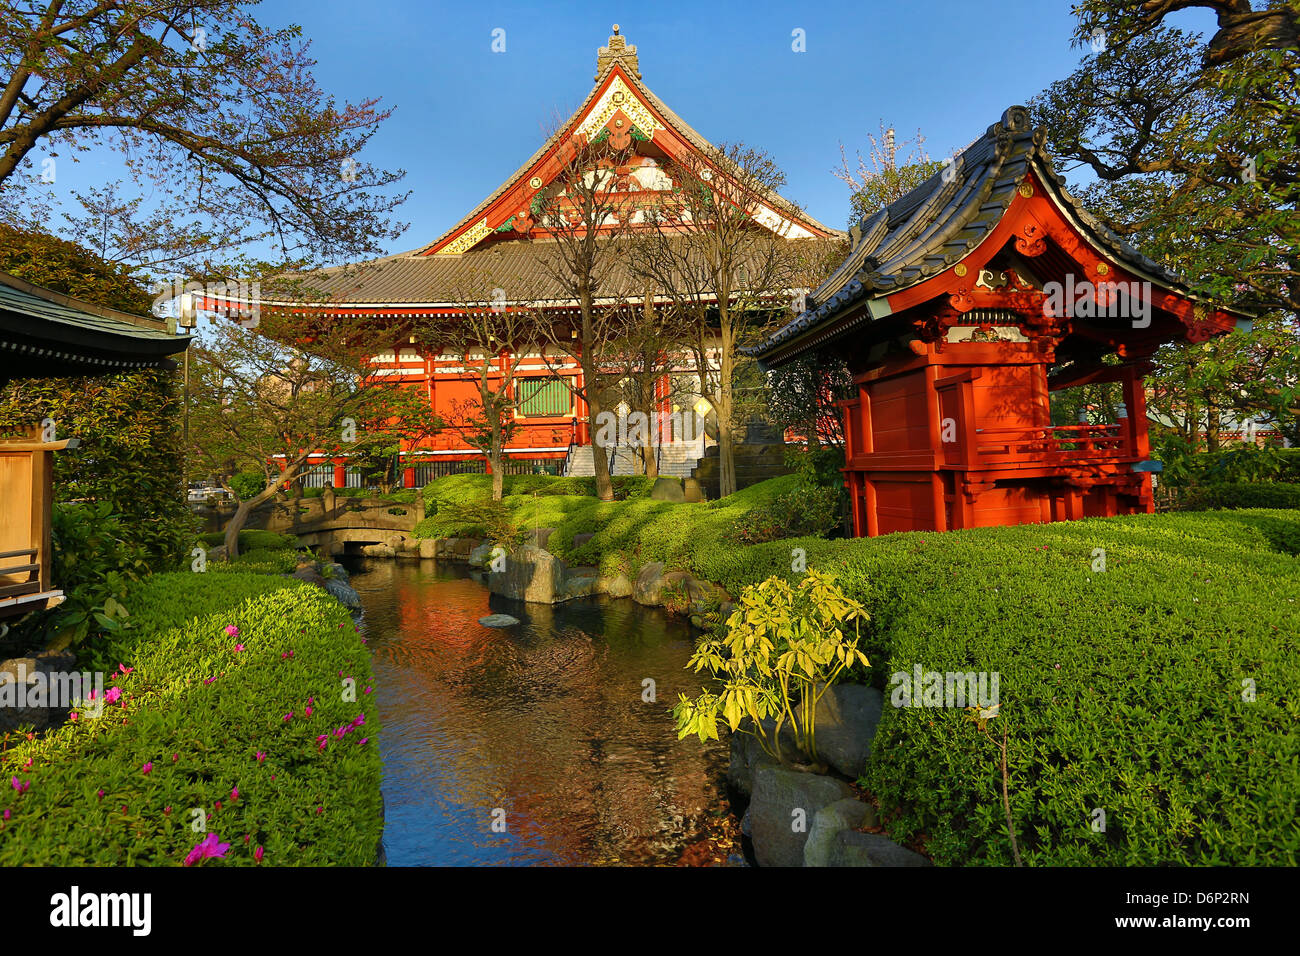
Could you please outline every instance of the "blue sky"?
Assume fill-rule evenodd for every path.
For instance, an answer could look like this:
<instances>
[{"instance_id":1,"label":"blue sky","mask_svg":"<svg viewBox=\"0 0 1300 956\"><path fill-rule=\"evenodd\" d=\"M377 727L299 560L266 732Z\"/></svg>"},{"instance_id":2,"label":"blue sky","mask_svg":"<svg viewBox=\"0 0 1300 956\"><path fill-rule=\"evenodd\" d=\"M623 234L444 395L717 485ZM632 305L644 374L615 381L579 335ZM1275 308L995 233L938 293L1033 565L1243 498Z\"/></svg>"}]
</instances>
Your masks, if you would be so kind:
<instances>
[{"instance_id":1,"label":"blue sky","mask_svg":"<svg viewBox=\"0 0 1300 956\"><path fill-rule=\"evenodd\" d=\"M770 152L788 176L785 194L828 225L845 226L847 188L832 176L842 142L851 156L883 122L898 128L900 140L921 131L932 156L941 156L972 141L1011 104L1021 103L1078 66L1082 52L1069 45L1074 22L1068 0L908 0L800 3L695 3L666 0L633 4L542 3L422 3L406 0L265 0L256 14L267 25L298 23L311 40L319 84L339 98L357 101L377 95L396 112L371 142L365 159L388 168L405 168L411 196L398 217L412 226L387 251L401 251L429 242L455 223L531 155L551 128L579 105L593 86L597 47L606 43L613 21L638 50L643 81L699 132L715 143L740 140ZM90 155L62 183L76 188L116 175L113 159ZM505 30L505 53L492 52L493 30ZM794 30L804 30L806 53L791 50Z\"/></svg>"}]
</instances>

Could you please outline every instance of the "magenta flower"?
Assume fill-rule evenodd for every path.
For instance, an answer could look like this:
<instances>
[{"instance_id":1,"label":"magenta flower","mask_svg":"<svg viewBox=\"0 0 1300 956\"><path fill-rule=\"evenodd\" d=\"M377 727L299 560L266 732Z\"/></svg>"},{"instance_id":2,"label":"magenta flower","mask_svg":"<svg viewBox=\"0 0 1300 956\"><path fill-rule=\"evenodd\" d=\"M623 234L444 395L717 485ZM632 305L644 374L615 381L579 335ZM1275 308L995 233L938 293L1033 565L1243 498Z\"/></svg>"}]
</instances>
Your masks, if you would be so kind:
<instances>
[{"instance_id":1,"label":"magenta flower","mask_svg":"<svg viewBox=\"0 0 1300 956\"><path fill-rule=\"evenodd\" d=\"M255 754L255 758L259 764L264 762L266 756L265 752L259 751Z\"/></svg>"},{"instance_id":2,"label":"magenta flower","mask_svg":"<svg viewBox=\"0 0 1300 956\"><path fill-rule=\"evenodd\" d=\"M365 723L365 719L364 714L360 714L351 722L350 726L353 728L357 728Z\"/></svg>"},{"instance_id":3,"label":"magenta flower","mask_svg":"<svg viewBox=\"0 0 1300 956\"><path fill-rule=\"evenodd\" d=\"M214 677L204 679L205 685L209 685L217 679L217 676L212 676Z\"/></svg>"},{"instance_id":4,"label":"magenta flower","mask_svg":"<svg viewBox=\"0 0 1300 956\"><path fill-rule=\"evenodd\" d=\"M231 803L237 801L239 793L237 786L232 788L231 795Z\"/></svg>"},{"instance_id":5,"label":"magenta flower","mask_svg":"<svg viewBox=\"0 0 1300 956\"><path fill-rule=\"evenodd\" d=\"M223 857L231 845L227 843L220 843L217 832L211 832L189 852L184 862L184 866L191 866L203 859Z\"/></svg>"},{"instance_id":6,"label":"magenta flower","mask_svg":"<svg viewBox=\"0 0 1300 956\"><path fill-rule=\"evenodd\" d=\"M112 704L116 703L122 697L122 690L115 686L108 689L105 694L105 699L107 703Z\"/></svg>"},{"instance_id":7,"label":"magenta flower","mask_svg":"<svg viewBox=\"0 0 1300 956\"><path fill-rule=\"evenodd\" d=\"M263 847L259 845L254 852L254 857L256 862L260 864L262 861L264 856L264 852Z\"/></svg>"},{"instance_id":8,"label":"magenta flower","mask_svg":"<svg viewBox=\"0 0 1300 956\"><path fill-rule=\"evenodd\" d=\"M147 775L151 772L152 768L152 762L146 762L142 768L142 773Z\"/></svg>"},{"instance_id":9,"label":"magenta flower","mask_svg":"<svg viewBox=\"0 0 1300 956\"><path fill-rule=\"evenodd\" d=\"M3 812L3 819L7 821L11 818L11 810L6 808Z\"/></svg>"},{"instance_id":10,"label":"magenta flower","mask_svg":"<svg viewBox=\"0 0 1300 956\"><path fill-rule=\"evenodd\" d=\"M361 738L358 742L359 745L363 745L367 743L368 742L368 738Z\"/></svg>"},{"instance_id":11,"label":"magenta flower","mask_svg":"<svg viewBox=\"0 0 1300 956\"><path fill-rule=\"evenodd\" d=\"M283 716L283 721L287 722L287 721L291 720L293 716L293 712L289 712Z\"/></svg>"},{"instance_id":12,"label":"magenta flower","mask_svg":"<svg viewBox=\"0 0 1300 956\"><path fill-rule=\"evenodd\" d=\"M309 717L313 714L313 707L307 706L304 711L304 716Z\"/></svg>"},{"instance_id":13,"label":"magenta flower","mask_svg":"<svg viewBox=\"0 0 1300 956\"><path fill-rule=\"evenodd\" d=\"M126 664L119 663L119 672L123 675L128 675L133 672L134 668L129 668L124 665Z\"/></svg>"},{"instance_id":14,"label":"magenta flower","mask_svg":"<svg viewBox=\"0 0 1300 956\"><path fill-rule=\"evenodd\" d=\"M342 739L350 728L346 725L344 725L335 729L333 733L336 739Z\"/></svg>"},{"instance_id":15,"label":"magenta flower","mask_svg":"<svg viewBox=\"0 0 1300 956\"><path fill-rule=\"evenodd\" d=\"M243 651L245 647L242 643L235 645L234 650L235 653L239 653Z\"/></svg>"},{"instance_id":16,"label":"magenta flower","mask_svg":"<svg viewBox=\"0 0 1300 956\"><path fill-rule=\"evenodd\" d=\"M100 788L97 792L98 798L102 800L105 795L105 791Z\"/></svg>"},{"instance_id":17,"label":"magenta flower","mask_svg":"<svg viewBox=\"0 0 1300 956\"><path fill-rule=\"evenodd\" d=\"M11 782L13 787L20 795L30 788L30 781L24 782L19 780L18 776L13 776Z\"/></svg>"},{"instance_id":18,"label":"magenta flower","mask_svg":"<svg viewBox=\"0 0 1300 956\"><path fill-rule=\"evenodd\" d=\"M71 721L76 721L80 718L78 712L70 712L69 719Z\"/></svg>"},{"instance_id":19,"label":"magenta flower","mask_svg":"<svg viewBox=\"0 0 1300 956\"><path fill-rule=\"evenodd\" d=\"M227 625L224 630L227 635L233 638L238 636L239 632L238 628L234 625Z\"/></svg>"},{"instance_id":20,"label":"magenta flower","mask_svg":"<svg viewBox=\"0 0 1300 956\"><path fill-rule=\"evenodd\" d=\"M317 739L318 746L320 750L324 750L327 744L328 739L327 735L319 735Z\"/></svg>"}]
</instances>

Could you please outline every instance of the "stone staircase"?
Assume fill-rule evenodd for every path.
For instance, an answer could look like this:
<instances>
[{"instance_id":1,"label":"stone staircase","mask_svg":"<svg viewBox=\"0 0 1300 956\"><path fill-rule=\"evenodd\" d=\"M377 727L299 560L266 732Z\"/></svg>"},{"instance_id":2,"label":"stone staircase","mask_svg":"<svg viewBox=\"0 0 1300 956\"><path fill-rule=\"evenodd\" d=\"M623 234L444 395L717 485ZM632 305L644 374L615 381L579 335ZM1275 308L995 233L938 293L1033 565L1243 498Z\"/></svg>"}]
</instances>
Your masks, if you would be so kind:
<instances>
[{"instance_id":1,"label":"stone staircase","mask_svg":"<svg viewBox=\"0 0 1300 956\"><path fill-rule=\"evenodd\" d=\"M677 442L662 444L658 450L659 472L660 476L690 477L700 461L700 442ZM611 456L611 473L615 475L637 474L640 470L640 459L639 450L626 446L617 446ZM568 465L567 476L594 476L593 446L574 446Z\"/></svg>"}]
</instances>

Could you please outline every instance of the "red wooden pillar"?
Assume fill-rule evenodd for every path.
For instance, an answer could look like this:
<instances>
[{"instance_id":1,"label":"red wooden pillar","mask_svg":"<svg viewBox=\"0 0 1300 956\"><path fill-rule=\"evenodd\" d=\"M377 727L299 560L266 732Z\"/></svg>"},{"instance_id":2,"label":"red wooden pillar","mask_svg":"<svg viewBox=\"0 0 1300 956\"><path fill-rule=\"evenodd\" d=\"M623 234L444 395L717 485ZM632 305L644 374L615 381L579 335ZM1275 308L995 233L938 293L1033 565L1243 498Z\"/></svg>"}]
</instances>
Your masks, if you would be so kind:
<instances>
[{"instance_id":1,"label":"red wooden pillar","mask_svg":"<svg viewBox=\"0 0 1300 956\"><path fill-rule=\"evenodd\" d=\"M333 479L332 483L335 488L342 488L346 487L346 464L344 460L338 459L333 460Z\"/></svg>"},{"instance_id":2,"label":"red wooden pillar","mask_svg":"<svg viewBox=\"0 0 1300 956\"><path fill-rule=\"evenodd\" d=\"M407 467L403 469L403 487L408 489L416 487L415 482L415 471L414 467Z\"/></svg>"}]
</instances>

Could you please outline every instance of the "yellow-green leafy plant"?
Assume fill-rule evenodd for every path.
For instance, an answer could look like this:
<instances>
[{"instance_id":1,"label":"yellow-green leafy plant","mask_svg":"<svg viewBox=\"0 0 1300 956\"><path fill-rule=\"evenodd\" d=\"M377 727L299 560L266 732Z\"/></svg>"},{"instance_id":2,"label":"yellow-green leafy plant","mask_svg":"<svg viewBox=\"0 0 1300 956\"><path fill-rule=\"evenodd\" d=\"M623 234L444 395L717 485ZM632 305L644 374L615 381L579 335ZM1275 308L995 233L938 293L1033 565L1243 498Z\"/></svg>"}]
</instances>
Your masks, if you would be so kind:
<instances>
[{"instance_id":1,"label":"yellow-green leafy plant","mask_svg":"<svg viewBox=\"0 0 1300 956\"><path fill-rule=\"evenodd\" d=\"M719 725L725 723L733 732L742 729L756 736L765 752L784 764L788 762L779 743L782 730L788 726L798 750L816 765L815 718L817 703L850 667L871 665L858 646L860 624L870 619L862 604L845 595L830 575L810 570L795 587L775 576L745 590L735 611L728 618L726 636L701 642L688 664L696 673L707 671L723 685L718 693L704 688L693 700L682 694L673 711L680 740L693 732L702 741L719 737Z\"/></svg>"}]
</instances>

